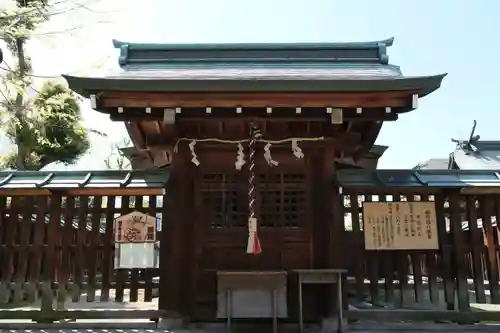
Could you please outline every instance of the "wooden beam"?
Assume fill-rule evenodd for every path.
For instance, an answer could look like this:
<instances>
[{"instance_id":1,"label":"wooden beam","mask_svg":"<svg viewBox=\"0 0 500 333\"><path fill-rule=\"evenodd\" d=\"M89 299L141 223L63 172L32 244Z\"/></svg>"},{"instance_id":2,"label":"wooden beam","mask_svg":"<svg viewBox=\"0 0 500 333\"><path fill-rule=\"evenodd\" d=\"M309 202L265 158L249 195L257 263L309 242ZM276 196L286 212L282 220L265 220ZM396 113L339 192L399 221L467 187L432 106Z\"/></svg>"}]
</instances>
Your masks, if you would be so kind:
<instances>
[{"instance_id":1,"label":"wooden beam","mask_svg":"<svg viewBox=\"0 0 500 333\"><path fill-rule=\"evenodd\" d=\"M10 197L13 196L47 196L51 195L51 192L47 189L26 189L19 188L15 189L0 189L0 196Z\"/></svg>"},{"instance_id":2,"label":"wooden beam","mask_svg":"<svg viewBox=\"0 0 500 333\"><path fill-rule=\"evenodd\" d=\"M132 123L134 122L126 124L127 129L133 142L135 147L139 149L141 148L145 148L144 132L138 123Z\"/></svg>"},{"instance_id":3,"label":"wooden beam","mask_svg":"<svg viewBox=\"0 0 500 333\"><path fill-rule=\"evenodd\" d=\"M67 194L65 195L80 196L98 195L107 196L117 195L120 196L140 196L159 195L163 195L166 189L160 188L146 188L114 188L110 189L102 188L76 189L70 189L60 192Z\"/></svg>"},{"instance_id":4,"label":"wooden beam","mask_svg":"<svg viewBox=\"0 0 500 333\"><path fill-rule=\"evenodd\" d=\"M232 116L213 116L209 115L205 116L192 116L184 114L176 117L176 123L205 121L212 118L220 121L256 119L272 122L331 122L331 114L326 114L323 116L308 116L304 114L296 114L288 116L281 116L274 114L266 114L259 116L251 115L247 115L244 113ZM398 114L394 113L371 113L367 111L361 114L343 113L343 121L365 121L369 120L394 121L398 119ZM141 115L124 113L122 114L111 114L109 118L113 121L127 121L131 122L150 121L159 121L163 120L163 114L153 113L149 114L145 113Z\"/></svg>"},{"instance_id":5,"label":"wooden beam","mask_svg":"<svg viewBox=\"0 0 500 333\"><path fill-rule=\"evenodd\" d=\"M136 196L145 195L143 196L152 195L162 195L165 189L161 188L151 188L145 187L143 188L88 188L84 189L80 188L44 189L4 189L0 190L0 195L9 197L14 196L49 196L55 193L59 195L67 195L78 196L82 195L86 196L103 195L101 196L110 195L117 195L122 196L129 195Z\"/></svg>"},{"instance_id":6,"label":"wooden beam","mask_svg":"<svg viewBox=\"0 0 500 333\"><path fill-rule=\"evenodd\" d=\"M332 93L149 93L127 92L106 92L100 97L99 104L103 107L131 107L136 108L157 107L162 108L175 107L265 107L334 107L338 108L361 107L365 108L374 107L406 107L412 105L412 96L417 92L411 91L401 91L399 92L390 92Z\"/></svg>"},{"instance_id":7,"label":"wooden beam","mask_svg":"<svg viewBox=\"0 0 500 333\"><path fill-rule=\"evenodd\" d=\"M360 148L353 157L355 161L359 160L362 156L364 152L368 151L373 145L380 131L381 127L382 126L380 122L374 122L372 123L368 123L366 124L367 128L363 137L362 144L359 148Z\"/></svg>"}]
</instances>

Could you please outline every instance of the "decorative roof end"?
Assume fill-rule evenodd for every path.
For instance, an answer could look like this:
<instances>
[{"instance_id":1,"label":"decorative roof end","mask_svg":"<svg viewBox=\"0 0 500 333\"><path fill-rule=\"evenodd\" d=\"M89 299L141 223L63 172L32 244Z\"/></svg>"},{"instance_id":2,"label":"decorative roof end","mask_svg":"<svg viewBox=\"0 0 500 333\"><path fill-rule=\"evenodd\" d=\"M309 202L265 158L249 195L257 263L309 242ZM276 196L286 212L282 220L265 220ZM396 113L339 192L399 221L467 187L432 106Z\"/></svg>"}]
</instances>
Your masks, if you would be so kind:
<instances>
[{"instance_id":1,"label":"decorative roof end","mask_svg":"<svg viewBox=\"0 0 500 333\"><path fill-rule=\"evenodd\" d=\"M387 44L379 43L378 46L378 56L382 64L388 64L389 62L389 58L387 52Z\"/></svg>"}]
</instances>

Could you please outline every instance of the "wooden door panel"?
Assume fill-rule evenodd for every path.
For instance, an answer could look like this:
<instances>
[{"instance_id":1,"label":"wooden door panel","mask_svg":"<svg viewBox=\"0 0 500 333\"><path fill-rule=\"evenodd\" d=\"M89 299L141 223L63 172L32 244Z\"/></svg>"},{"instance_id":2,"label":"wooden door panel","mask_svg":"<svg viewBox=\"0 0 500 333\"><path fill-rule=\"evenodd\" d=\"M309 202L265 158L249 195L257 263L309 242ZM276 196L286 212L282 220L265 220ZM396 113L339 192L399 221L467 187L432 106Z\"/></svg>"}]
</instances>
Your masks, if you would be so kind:
<instances>
[{"instance_id":1,"label":"wooden door panel","mask_svg":"<svg viewBox=\"0 0 500 333\"><path fill-rule=\"evenodd\" d=\"M311 267L311 235L307 210L308 206L305 176L299 173L290 174L274 173L259 176L258 204L259 227L258 231L263 253L254 256L246 254L246 248L248 235L247 226L247 198L245 176L220 174L203 176L200 191L204 208L197 225L199 243L197 275L195 308L192 312L195 320L214 320L216 308L216 270L286 270L290 272L288 280L289 310L291 319L297 320L297 282L290 270ZM307 291L305 297L307 307L313 306L311 292ZM306 312L306 319L311 318Z\"/></svg>"}]
</instances>

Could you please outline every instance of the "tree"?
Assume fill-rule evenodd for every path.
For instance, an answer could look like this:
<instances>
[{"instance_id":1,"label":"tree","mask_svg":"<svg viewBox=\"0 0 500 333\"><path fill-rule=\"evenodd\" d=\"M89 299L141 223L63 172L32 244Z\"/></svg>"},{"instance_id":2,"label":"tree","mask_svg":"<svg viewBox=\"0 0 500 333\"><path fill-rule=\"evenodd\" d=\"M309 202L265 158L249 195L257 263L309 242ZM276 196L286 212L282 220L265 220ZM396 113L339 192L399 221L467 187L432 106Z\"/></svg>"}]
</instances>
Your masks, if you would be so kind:
<instances>
[{"instance_id":1,"label":"tree","mask_svg":"<svg viewBox=\"0 0 500 333\"><path fill-rule=\"evenodd\" d=\"M0 167L22 170L38 170L51 163L58 162L68 165L76 162L78 158L87 152L90 147L88 135L89 131L101 135L98 131L86 129L82 124L79 98L61 82L56 79L44 80L40 89L35 89L34 82L35 76L32 71L31 60L26 51L26 44L41 24L48 21L51 17L87 7L69 0L16 0L14 7L0 9L0 36L15 59L15 66L10 66L4 62L0 68L4 70L0 92L4 100L0 104L1 126L7 136L17 148L0 160ZM73 7L67 5L73 3Z\"/></svg>"},{"instance_id":2,"label":"tree","mask_svg":"<svg viewBox=\"0 0 500 333\"><path fill-rule=\"evenodd\" d=\"M106 169L111 170L126 170L131 169L131 164L129 160L125 155L121 149L122 148L130 146L132 144L128 138L123 140L119 143L114 143L112 146L112 150L109 155L104 161Z\"/></svg>"},{"instance_id":3,"label":"tree","mask_svg":"<svg viewBox=\"0 0 500 333\"><path fill-rule=\"evenodd\" d=\"M13 108L7 108L4 126L6 134L17 147L17 149L4 156L0 162L4 167L21 170L39 170L50 163L59 162L66 164L74 164L81 155L85 154L90 147L87 130L81 123L80 107L77 99L68 89L59 83L47 82L43 86L34 99L26 109L23 106L23 112L16 113Z\"/></svg>"}]
</instances>

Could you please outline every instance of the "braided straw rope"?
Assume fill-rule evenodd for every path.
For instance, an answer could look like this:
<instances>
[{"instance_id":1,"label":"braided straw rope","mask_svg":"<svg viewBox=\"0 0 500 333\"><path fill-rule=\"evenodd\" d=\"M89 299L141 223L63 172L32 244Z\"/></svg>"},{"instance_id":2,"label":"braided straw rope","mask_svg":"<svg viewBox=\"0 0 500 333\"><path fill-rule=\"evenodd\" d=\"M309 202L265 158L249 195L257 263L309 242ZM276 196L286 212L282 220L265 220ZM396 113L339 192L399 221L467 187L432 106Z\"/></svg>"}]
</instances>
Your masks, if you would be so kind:
<instances>
[{"instance_id":1,"label":"braided straw rope","mask_svg":"<svg viewBox=\"0 0 500 333\"><path fill-rule=\"evenodd\" d=\"M248 203L249 219L255 218L255 209L254 204L256 199L255 194L255 146L256 140L255 135L252 134L248 144L249 154L249 166L248 189Z\"/></svg>"}]
</instances>

